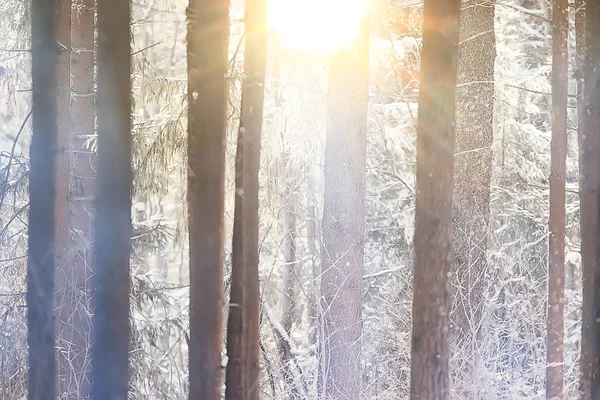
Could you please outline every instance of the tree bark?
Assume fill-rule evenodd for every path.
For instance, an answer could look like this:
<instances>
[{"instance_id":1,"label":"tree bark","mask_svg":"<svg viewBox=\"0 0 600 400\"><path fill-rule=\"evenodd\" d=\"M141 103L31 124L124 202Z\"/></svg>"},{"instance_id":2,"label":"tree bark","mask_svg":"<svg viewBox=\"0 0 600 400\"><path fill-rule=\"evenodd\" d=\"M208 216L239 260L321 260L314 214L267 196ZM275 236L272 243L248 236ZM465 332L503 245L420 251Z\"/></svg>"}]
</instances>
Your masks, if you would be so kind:
<instances>
[{"instance_id":1,"label":"tree bark","mask_svg":"<svg viewBox=\"0 0 600 400\"><path fill-rule=\"evenodd\" d=\"M583 114L582 127L580 134L580 182L581 238L583 294L581 364L581 387L583 400L595 400L600 398L600 378L598 368L599 346L598 342L600 314L600 297L599 292L600 272L598 264L598 237L599 233L598 224L599 211L600 157L600 91L598 85L597 61L600 56L600 0L588 0L586 4L584 82Z\"/></svg>"},{"instance_id":2,"label":"tree bark","mask_svg":"<svg viewBox=\"0 0 600 400\"><path fill-rule=\"evenodd\" d=\"M267 50L266 11L266 4L264 0L248 0L246 4L245 21L246 40L241 113L236 156L236 185L232 259L231 295L227 337L228 364L226 374L226 400L258 400L260 389L259 343L260 327L260 294L258 269L259 263L259 172Z\"/></svg>"},{"instance_id":3,"label":"tree bark","mask_svg":"<svg viewBox=\"0 0 600 400\"><path fill-rule=\"evenodd\" d=\"M224 236L224 195L227 89L229 25L229 0L190 0L187 10L188 30L187 34L188 66L188 190L187 194L189 218L190 274L190 331L189 350L190 400L218 400L221 395L221 360L223 288Z\"/></svg>"},{"instance_id":4,"label":"tree bark","mask_svg":"<svg viewBox=\"0 0 600 400\"><path fill-rule=\"evenodd\" d=\"M54 400L56 392L56 370L54 349L55 337L53 315L55 236L56 169L58 122L58 91L57 80L59 69L57 42L58 36L58 1L32 0L31 9L32 43L32 135L30 151L31 165L29 179L29 190L30 202L28 232L27 300L28 344L29 349L28 390L28 400Z\"/></svg>"},{"instance_id":5,"label":"tree bark","mask_svg":"<svg viewBox=\"0 0 600 400\"><path fill-rule=\"evenodd\" d=\"M96 236L94 295L94 328L92 396L95 400L114 399L126 399L128 391L129 365L129 307L130 280L129 265L132 232L131 219L131 199L132 181L131 158L131 86L130 73L131 69L130 54L130 2L121 0L98 0L97 7L98 39L97 56L98 60L97 95L98 161L95 232Z\"/></svg>"},{"instance_id":6,"label":"tree bark","mask_svg":"<svg viewBox=\"0 0 600 400\"><path fill-rule=\"evenodd\" d=\"M91 345L91 292L88 286L93 269L93 257L91 249L93 241L93 219L94 211L96 158L94 152L87 147L86 143L95 130L94 101L94 67L95 5L93 0L87 0L76 5L70 4L68 11L70 15L70 65L71 73L65 76L65 86L71 84L71 92L65 91L65 101L69 101L70 126L69 139L71 143L63 142L70 149L65 177L72 173L69 185L63 187L65 199L69 201L69 230L75 238L69 242L73 247L62 264L57 264L57 311L58 387L59 398L72 399L89 399L91 394L91 360L89 356Z\"/></svg>"},{"instance_id":7,"label":"tree bark","mask_svg":"<svg viewBox=\"0 0 600 400\"><path fill-rule=\"evenodd\" d=\"M443 400L449 398L448 343L449 308L448 283L450 239L452 224L452 212L455 104L455 90L457 79L457 67L460 0L425 0L424 6L423 37L423 47L421 63L421 78L417 127L417 155L415 233L414 240L415 262L413 290L413 324L411 358L411 399Z\"/></svg>"},{"instance_id":8,"label":"tree bark","mask_svg":"<svg viewBox=\"0 0 600 400\"><path fill-rule=\"evenodd\" d=\"M546 399L563 399L563 346L564 324L565 240L565 196L567 137L568 70L568 0L555 0L552 15L553 56L552 73L552 129L551 152L551 172L549 182L550 195L549 218L548 281L546 394Z\"/></svg>"},{"instance_id":9,"label":"tree bark","mask_svg":"<svg viewBox=\"0 0 600 400\"><path fill-rule=\"evenodd\" d=\"M460 17L459 48L457 73L458 77L456 114L455 176L453 194L452 265L453 303L451 338L455 343L457 354L460 359L460 367L454 371L461 374L461 393L468 398L477 398L477 350L476 343L480 338L483 307L482 303L490 212L489 208L493 157L494 101L494 69L496 54L496 42L494 28L495 0L470 0L463 3Z\"/></svg>"},{"instance_id":10,"label":"tree bark","mask_svg":"<svg viewBox=\"0 0 600 400\"><path fill-rule=\"evenodd\" d=\"M332 55L330 63L328 98L328 116L324 176L324 196L321 293L323 323L320 356L320 399L359 399L361 386L360 362L362 327L362 281L364 249L365 212L366 147L368 96L369 44L369 15L363 19L359 33L351 48L340 51Z\"/></svg>"}]
</instances>

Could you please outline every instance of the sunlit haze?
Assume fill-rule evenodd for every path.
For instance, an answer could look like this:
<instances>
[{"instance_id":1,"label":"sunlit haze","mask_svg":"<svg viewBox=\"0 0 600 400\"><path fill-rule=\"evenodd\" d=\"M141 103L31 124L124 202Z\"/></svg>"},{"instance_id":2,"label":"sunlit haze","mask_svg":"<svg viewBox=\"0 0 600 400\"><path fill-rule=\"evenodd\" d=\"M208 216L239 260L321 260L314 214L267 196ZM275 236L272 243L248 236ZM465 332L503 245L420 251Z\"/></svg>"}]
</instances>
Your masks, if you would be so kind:
<instances>
[{"instance_id":1,"label":"sunlit haze","mask_svg":"<svg viewBox=\"0 0 600 400\"><path fill-rule=\"evenodd\" d=\"M284 46L320 52L328 52L349 46L357 34L362 18L367 10L368 0L268 0L269 10L269 28L277 33L281 39Z\"/></svg>"}]
</instances>

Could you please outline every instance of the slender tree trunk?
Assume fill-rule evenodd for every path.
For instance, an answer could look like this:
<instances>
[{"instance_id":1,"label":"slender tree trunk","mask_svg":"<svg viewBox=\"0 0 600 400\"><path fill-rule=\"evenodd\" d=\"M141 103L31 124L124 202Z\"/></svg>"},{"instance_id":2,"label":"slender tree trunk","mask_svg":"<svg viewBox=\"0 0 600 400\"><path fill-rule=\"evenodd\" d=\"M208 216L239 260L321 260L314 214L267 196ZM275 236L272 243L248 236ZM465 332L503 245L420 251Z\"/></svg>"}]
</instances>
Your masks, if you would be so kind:
<instances>
[{"instance_id":1,"label":"slender tree trunk","mask_svg":"<svg viewBox=\"0 0 600 400\"><path fill-rule=\"evenodd\" d=\"M449 308L448 283L450 239L452 224L452 210L455 104L455 90L457 78L457 66L460 0L424 0L423 41L419 109L417 127L417 154L415 232L414 240L415 262L413 290L413 324L411 358L411 399L443 400L449 398L448 343Z\"/></svg>"},{"instance_id":2,"label":"slender tree trunk","mask_svg":"<svg viewBox=\"0 0 600 400\"><path fill-rule=\"evenodd\" d=\"M190 400L218 400L221 395L221 360L223 289L224 225L224 192L227 92L229 24L229 0L190 0L187 10L188 30L187 36L188 68L188 191L190 266L190 333L189 350Z\"/></svg>"},{"instance_id":3,"label":"slender tree trunk","mask_svg":"<svg viewBox=\"0 0 600 400\"><path fill-rule=\"evenodd\" d=\"M360 362L362 327L362 282L364 250L367 114L368 108L369 34L370 16L364 16L358 36L350 49L341 50L331 57L329 75L328 104L328 117L324 175L324 195L322 269L321 285L323 322L320 358L320 399L359 399L361 388Z\"/></svg>"},{"instance_id":4,"label":"slender tree trunk","mask_svg":"<svg viewBox=\"0 0 600 400\"><path fill-rule=\"evenodd\" d=\"M236 195L232 255L231 295L227 337L227 349L229 358L226 380L226 399L231 400L258 400L260 391L259 378L260 372L259 361L260 296L258 271L259 257L258 245L259 223L259 179L260 153L263 113L264 91L267 50L266 21L266 4L264 0L247 0L246 5L245 23L246 37L245 58L241 114L236 157Z\"/></svg>"},{"instance_id":5,"label":"slender tree trunk","mask_svg":"<svg viewBox=\"0 0 600 400\"><path fill-rule=\"evenodd\" d=\"M489 207L493 158L494 98L494 67L496 55L496 42L494 28L495 0L470 0L463 3L460 18L457 97L456 119L455 176L453 195L452 268L452 277L454 301L452 319L451 339L455 342L456 356L460 361L460 367L455 370L462 382L461 392L465 398L477 398L478 349L476 343L480 339L483 304L483 293L490 211ZM475 54L478 62L472 62Z\"/></svg>"},{"instance_id":6,"label":"slender tree trunk","mask_svg":"<svg viewBox=\"0 0 600 400\"><path fill-rule=\"evenodd\" d=\"M129 268L132 229L131 222L131 198L132 182L131 159L131 142L130 17L130 2L122 0L99 0L97 4L98 44L97 118L98 128L98 163L95 230L96 236L94 295L94 316L93 377L92 397L96 400L127 399L129 371L129 339L130 335L129 314L130 273Z\"/></svg>"},{"instance_id":7,"label":"slender tree trunk","mask_svg":"<svg viewBox=\"0 0 600 400\"><path fill-rule=\"evenodd\" d=\"M58 1L32 0L31 9L32 43L32 135L30 151L31 166L29 180L30 205L28 231L27 308L29 360L28 379L28 400L54 400L56 391L55 383L56 373L54 346L54 323L53 319L55 216L57 134L59 122L57 116L58 107L57 102L58 96L57 78L59 67L57 45L57 23Z\"/></svg>"},{"instance_id":8,"label":"slender tree trunk","mask_svg":"<svg viewBox=\"0 0 600 400\"><path fill-rule=\"evenodd\" d=\"M555 0L552 14L553 26L552 115L551 168L550 181L549 231L548 288L546 396L547 399L563 399L563 338L564 332L565 232L565 195L567 136L568 71L568 0Z\"/></svg>"},{"instance_id":9,"label":"slender tree trunk","mask_svg":"<svg viewBox=\"0 0 600 400\"><path fill-rule=\"evenodd\" d=\"M580 174L581 242L582 262L583 298L581 355L582 395L583 400L595 400L600 398L600 381L598 357L598 337L600 330L598 315L600 315L598 285L600 281L600 272L598 264L598 219L599 215L600 153L600 91L598 85L597 61L600 56L600 0L586 0L586 22L584 76L584 87L582 131L580 133Z\"/></svg>"}]
</instances>

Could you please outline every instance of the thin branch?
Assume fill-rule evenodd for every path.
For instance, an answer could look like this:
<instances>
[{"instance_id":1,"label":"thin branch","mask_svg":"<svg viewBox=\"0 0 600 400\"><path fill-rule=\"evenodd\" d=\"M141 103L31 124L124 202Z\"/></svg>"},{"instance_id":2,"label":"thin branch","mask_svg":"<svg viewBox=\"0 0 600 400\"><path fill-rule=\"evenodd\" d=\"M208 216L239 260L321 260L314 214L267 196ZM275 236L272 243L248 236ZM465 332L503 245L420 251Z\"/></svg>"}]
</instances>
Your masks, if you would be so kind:
<instances>
[{"instance_id":1,"label":"thin branch","mask_svg":"<svg viewBox=\"0 0 600 400\"><path fill-rule=\"evenodd\" d=\"M11 169L17 144L25 126L32 114L32 110L30 110L22 123L18 132L13 142L10 155L9 161L5 171L3 182L5 185L4 189L0 195L0 208L1 210L6 196L6 194L8 191L8 183L10 176L10 169Z\"/></svg>"}]
</instances>

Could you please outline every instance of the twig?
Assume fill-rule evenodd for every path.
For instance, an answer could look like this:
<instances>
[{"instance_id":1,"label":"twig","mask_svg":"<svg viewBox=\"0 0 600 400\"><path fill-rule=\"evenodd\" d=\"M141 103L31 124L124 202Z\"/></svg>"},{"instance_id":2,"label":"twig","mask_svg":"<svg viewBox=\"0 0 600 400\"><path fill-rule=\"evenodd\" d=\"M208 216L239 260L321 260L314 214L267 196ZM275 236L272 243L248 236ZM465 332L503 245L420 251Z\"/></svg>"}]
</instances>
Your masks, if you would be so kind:
<instances>
[{"instance_id":1,"label":"twig","mask_svg":"<svg viewBox=\"0 0 600 400\"><path fill-rule=\"evenodd\" d=\"M8 181L10 177L10 171L14 157L16 146L25 126L32 114L32 110L31 109L22 123L18 132L13 142L12 146L9 160L4 177L3 182L5 182L5 187L0 196L0 208L1 210L8 190Z\"/></svg>"}]
</instances>

